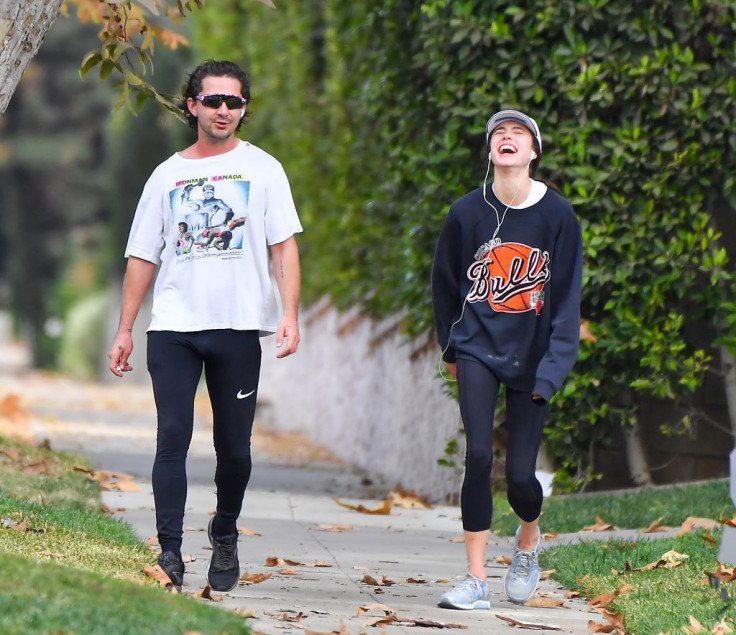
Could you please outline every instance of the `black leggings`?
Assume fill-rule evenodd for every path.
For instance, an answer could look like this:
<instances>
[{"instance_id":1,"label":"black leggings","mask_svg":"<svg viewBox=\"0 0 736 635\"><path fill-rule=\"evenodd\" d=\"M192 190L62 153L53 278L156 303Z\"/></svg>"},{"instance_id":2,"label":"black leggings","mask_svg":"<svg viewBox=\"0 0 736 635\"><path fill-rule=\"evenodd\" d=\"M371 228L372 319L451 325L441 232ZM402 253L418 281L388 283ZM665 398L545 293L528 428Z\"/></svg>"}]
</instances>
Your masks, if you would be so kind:
<instances>
[{"instance_id":1,"label":"black leggings","mask_svg":"<svg viewBox=\"0 0 736 635\"><path fill-rule=\"evenodd\" d=\"M492 515L491 469L493 460L493 423L496 403L500 384L494 374L482 363L466 359L457 359L460 410L466 435L466 455L465 474L461 492L461 509L464 530L474 532L490 529ZM538 518L541 512L543 497L542 487L535 475L536 462L541 440L548 405L533 402L531 392L522 392L510 389L506 385L506 425L508 433L505 468L509 502L513 510L522 520L530 522Z\"/></svg>"},{"instance_id":2,"label":"black leggings","mask_svg":"<svg viewBox=\"0 0 736 635\"><path fill-rule=\"evenodd\" d=\"M148 335L148 368L151 376L158 417L157 448L152 473L152 480L159 543L163 551L180 552L187 490L186 459L193 432L194 401L203 366L213 413L213 432L217 463L215 477L217 492L217 514L213 534L222 535L235 533L244 495L251 473L250 439L254 417L261 359L258 331L208 330L196 332L151 331Z\"/></svg>"}]
</instances>

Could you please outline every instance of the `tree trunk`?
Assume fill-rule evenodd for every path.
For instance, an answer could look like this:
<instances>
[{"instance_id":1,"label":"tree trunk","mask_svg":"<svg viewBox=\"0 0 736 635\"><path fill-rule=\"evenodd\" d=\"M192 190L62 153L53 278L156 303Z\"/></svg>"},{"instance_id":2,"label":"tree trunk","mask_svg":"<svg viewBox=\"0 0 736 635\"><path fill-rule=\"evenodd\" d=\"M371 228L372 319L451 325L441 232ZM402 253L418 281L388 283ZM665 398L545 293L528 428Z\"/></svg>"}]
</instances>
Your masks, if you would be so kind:
<instances>
[{"instance_id":1,"label":"tree trunk","mask_svg":"<svg viewBox=\"0 0 736 635\"><path fill-rule=\"evenodd\" d=\"M50 27L59 15L61 0L0 0L0 115L4 113L25 68L37 53Z\"/></svg>"},{"instance_id":2,"label":"tree trunk","mask_svg":"<svg viewBox=\"0 0 736 635\"><path fill-rule=\"evenodd\" d=\"M646 455L645 447L640 434L638 422L631 426L625 426L623 430L626 444L626 451L629 467L630 475L632 479L637 486L645 486L653 483Z\"/></svg>"}]
</instances>

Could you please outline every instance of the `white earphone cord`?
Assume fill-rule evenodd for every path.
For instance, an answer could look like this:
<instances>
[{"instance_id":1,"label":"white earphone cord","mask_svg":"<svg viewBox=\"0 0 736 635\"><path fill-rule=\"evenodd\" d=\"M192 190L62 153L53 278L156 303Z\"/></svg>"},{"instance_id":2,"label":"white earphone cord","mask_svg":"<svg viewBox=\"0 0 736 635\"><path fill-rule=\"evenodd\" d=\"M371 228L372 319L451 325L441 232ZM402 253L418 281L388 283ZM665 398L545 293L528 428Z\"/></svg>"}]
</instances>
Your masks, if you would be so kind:
<instances>
[{"instance_id":1,"label":"white earphone cord","mask_svg":"<svg viewBox=\"0 0 736 635\"><path fill-rule=\"evenodd\" d=\"M489 154L489 159L487 168L483 183L483 196L484 200L495 212L497 222L497 226L492 237L491 242L495 241L507 212L513 204L518 194L523 176L519 180L514 195L501 216L500 217L497 209L487 198L486 194L487 184L487 180L489 176L491 163ZM468 297L466 293L461 309L461 313L458 319L451 325L448 336L448 343L441 352L438 362L438 371L441 377L447 381L452 382L457 382L456 378L449 378L444 375L442 365L444 355L450 345L450 341L453 328L462 320ZM533 159L530 158L525 170L528 170Z\"/></svg>"}]
</instances>

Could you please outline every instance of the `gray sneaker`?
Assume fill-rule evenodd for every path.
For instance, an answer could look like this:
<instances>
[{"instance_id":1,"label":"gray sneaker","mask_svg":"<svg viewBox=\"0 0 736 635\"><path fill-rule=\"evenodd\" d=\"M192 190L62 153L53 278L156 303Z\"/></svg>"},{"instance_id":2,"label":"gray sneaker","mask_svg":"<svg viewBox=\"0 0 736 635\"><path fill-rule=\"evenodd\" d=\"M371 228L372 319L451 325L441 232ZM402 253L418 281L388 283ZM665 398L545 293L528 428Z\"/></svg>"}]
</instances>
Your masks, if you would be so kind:
<instances>
[{"instance_id":1,"label":"gray sneaker","mask_svg":"<svg viewBox=\"0 0 736 635\"><path fill-rule=\"evenodd\" d=\"M438 604L440 607L447 608L468 610L473 609L490 609L489 594L488 586L486 581L468 573L464 580L451 590L443 594L440 599Z\"/></svg>"},{"instance_id":2,"label":"gray sneaker","mask_svg":"<svg viewBox=\"0 0 736 635\"><path fill-rule=\"evenodd\" d=\"M516 531L514 552L509 569L506 574L504 585L506 594L509 600L515 603L524 603L535 593L539 580L539 573L538 556L541 539L540 535L535 546L532 550L523 550L519 547L518 538L521 527Z\"/></svg>"}]
</instances>

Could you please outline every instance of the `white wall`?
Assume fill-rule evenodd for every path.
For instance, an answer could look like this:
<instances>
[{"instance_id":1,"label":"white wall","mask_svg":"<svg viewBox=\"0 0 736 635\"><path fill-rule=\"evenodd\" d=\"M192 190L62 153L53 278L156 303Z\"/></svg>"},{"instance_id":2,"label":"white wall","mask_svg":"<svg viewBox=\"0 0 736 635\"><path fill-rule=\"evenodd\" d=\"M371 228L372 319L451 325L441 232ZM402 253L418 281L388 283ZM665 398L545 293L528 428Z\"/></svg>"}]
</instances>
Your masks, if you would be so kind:
<instances>
[{"instance_id":1,"label":"white wall","mask_svg":"<svg viewBox=\"0 0 736 635\"><path fill-rule=\"evenodd\" d=\"M259 391L259 423L280 431L298 430L311 440L325 446L346 462L416 492L434 502L443 502L460 491L462 470L437 465L449 439L457 437L461 424L457 404L447 393L437 372L439 349L427 336L411 342L398 329L400 316L376 323L361 316L357 310L339 314L325 298L303 312L300 318L301 342L297 354L284 359L275 359L275 337L262 338L263 366ZM463 443L455 462L462 465Z\"/></svg>"}]
</instances>

